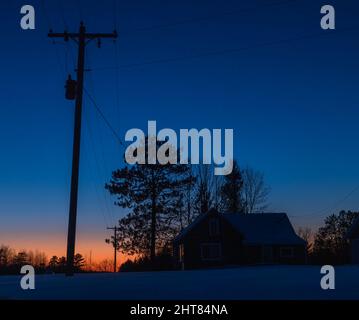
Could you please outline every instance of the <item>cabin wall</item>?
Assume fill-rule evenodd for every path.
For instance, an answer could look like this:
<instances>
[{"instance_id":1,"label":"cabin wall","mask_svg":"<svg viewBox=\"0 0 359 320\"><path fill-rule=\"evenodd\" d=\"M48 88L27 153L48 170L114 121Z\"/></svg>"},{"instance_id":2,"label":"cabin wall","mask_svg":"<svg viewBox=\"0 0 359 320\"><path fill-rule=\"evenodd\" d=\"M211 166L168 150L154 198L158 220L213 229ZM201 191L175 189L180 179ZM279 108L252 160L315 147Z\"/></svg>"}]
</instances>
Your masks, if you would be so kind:
<instances>
[{"instance_id":1,"label":"cabin wall","mask_svg":"<svg viewBox=\"0 0 359 320\"><path fill-rule=\"evenodd\" d=\"M305 245L293 246L283 245L281 246L274 246L273 251L274 249L274 263L285 264L305 264L306 262L306 250ZM281 250L286 248L294 250L293 251L293 255L288 257L284 256L281 255Z\"/></svg>"},{"instance_id":2,"label":"cabin wall","mask_svg":"<svg viewBox=\"0 0 359 320\"><path fill-rule=\"evenodd\" d=\"M305 245L287 246L289 245L271 245L267 246L259 245L244 245L241 235L224 219L217 215L208 214L208 216L190 230L179 243L174 243L174 255L177 268L189 269L213 267L227 265L254 264L304 264L306 260L306 256ZM201 243L221 243L222 258L217 261L203 261L201 254ZM209 230L209 220L216 216L219 220L219 234L215 236L211 236ZM183 264L180 262L179 247L182 243L184 250ZM283 249L285 253L287 248L291 252L291 256L283 256Z\"/></svg>"},{"instance_id":3,"label":"cabin wall","mask_svg":"<svg viewBox=\"0 0 359 320\"><path fill-rule=\"evenodd\" d=\"M294 246L286 245L249 245L244 247L245 257L243 260L246 264L305 264L306 260L306 250L304 245L298 245ZM285 257L281 255L281 251L285 248L292 250L292 256Z\"/></svg>"},{"instance_id":4,"label":"cabin wall","mask_svg":"<svg viewBox=\"0 0 359 320\"><path fill-rule=\"evenodd\" d=\"M196 226L186 235L182 241L174 245L174 256L178 267L181 267L179 256L179 245L183 244L184 250L184 265L186 269L209 267L213 267L232 264L238 264L243 263L243 257L244 255L242 245L242 240L240 236L228 222L216 215L209 215ZM221 247L222 258L218 261L203 261L201 257L201 244L205 243L219 243ZM209 220L215 217L219 219L219 234L215 236L209 234Z\"/></svg>"}]
</instances>

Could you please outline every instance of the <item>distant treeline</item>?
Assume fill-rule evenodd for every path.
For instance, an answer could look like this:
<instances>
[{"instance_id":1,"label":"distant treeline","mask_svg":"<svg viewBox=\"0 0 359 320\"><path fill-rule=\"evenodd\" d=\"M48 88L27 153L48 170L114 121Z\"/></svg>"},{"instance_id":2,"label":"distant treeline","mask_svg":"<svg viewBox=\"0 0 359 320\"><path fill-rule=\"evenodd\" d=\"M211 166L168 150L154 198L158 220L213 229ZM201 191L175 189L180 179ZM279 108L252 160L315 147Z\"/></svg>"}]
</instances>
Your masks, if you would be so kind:
<instances>
[{"instance_id":1,"label":"distant treeline","mask_svg":"<svg viewBox=\"0 0 359 320\"><path fill-rule=\"evenodd\" d=\"M309 243L307 248L308 252L309 263L322 265L327 264L334 265L350 263L351 258L350 249L350 244L347 235L355 220L359 218L359 212L346 211L342 210L337 214L332 214L325 218L323 227L321 227L310 237L311 232L307 229L299 229L299 235L303 237ZM310 238L307 238L308 234Z\"/></svg>"},{"instance_id":2,"label":"distant treeline","mask_svg":"<svg viewBox=\"0 0 359 320\"><path fill-rule=\"evenodd\" d=\"M37 273L61 273L65 272L66 266L66 257L61 257L54 256L48 261L46 254L42 252L36 251L25 251L25 250L17 252L13 249L8 246L4 245L0 245L0 274L19 274L20 270L23 265L32 265L35 269ZM81 254L75 254L74 264L76 272L84 271L85 264L85 260Z\"/></svg>"},{"instance_id":3,"label":"distant treeline","mask_svg":"<svg viewBox=\"0 0 359 320\"><path fill-rule=\"evenodd\" d=\"M22 250L17 252L9 246L0 243L0 275L9 274L19 274L20 270L23 265L31 265L34 267L37 274L46 273L66 273L66 258L63 256L52 256L49 260L45 253L38 251L31 251ZM75 254L74 261L75 272L113 272L113 260L109 259L105 259L98 262L92 262L87 260L80 254Z\"/></svg>"}]
</instances>

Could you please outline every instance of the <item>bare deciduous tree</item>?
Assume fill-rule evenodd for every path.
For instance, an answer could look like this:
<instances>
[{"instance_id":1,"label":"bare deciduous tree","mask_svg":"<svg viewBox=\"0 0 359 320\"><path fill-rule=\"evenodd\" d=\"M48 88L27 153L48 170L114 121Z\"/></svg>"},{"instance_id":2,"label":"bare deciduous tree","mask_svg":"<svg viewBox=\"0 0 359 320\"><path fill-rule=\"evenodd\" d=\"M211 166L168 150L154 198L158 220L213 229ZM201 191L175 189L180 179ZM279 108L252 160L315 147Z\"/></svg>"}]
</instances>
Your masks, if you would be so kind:
<instances>
[{"instance_id":1,"label":"bare deciduous tree","mask_svg":"<svg viewBox=\"0 0 359 320\"><path fill-rule=\"evenodd\" d=\"M196 166L196 181L197 181L195 193L196 205L196 212L200 214L208 212L210 208L218 208L220 203L220 194L221 186L223 182L221 177L214 175L213 169L213 165L201 164Z\"/></svg>"},{"instance_id":2,"label":"bare deciduous tree","mask_svg":"<svg viewBox=\"0 0 359 320\"><path fill-rule=\"evenodd\" d=\"M105 259L101 261L95 266L95 267L97 271L104 272L112 272L113 270L113 260L109 259Z\"/></svg>"},{"instance_id":3,"label":"bare deciduous tree","mask_svg":"<svg viewBox=\"0 0 359 320\"><path fill-rule=\"evenodd\" d=\"M264 178L264 174L249 167L242 170L243 186L242 191L243 204L245 213L250 213L263 212L268 206L267 200L270 190L270 189L265 183Z\"/></svg>"},{"instance_id":4,"label":"bare deciduous tree","mask_svg":"<svg viewBox=\"0 0 359 320\"><path fill-rule=\"evenodd\" d=\"M33 266L38 267L42 267L46 265L48 260L46 254L37 250L34 252L30 250L27 254L28 258L28 262Z\"/></svg>"},{"instance_id":5,"label":"bare deciduous tree","mask_svg":"<svg viewBox=\"0 0 359 320\"><path fill-rule=\"evenodd\" d=\"M11 248L9 246L1 245L0 248L0 267L6 267L11 264L15 255L15 251Z\"/></svg>"},{"instance_id":6,"label":"bare deciduous tree","mask_svg":"<svg viewBox=\"0 0 359 320\"><path fill-rule=\"evenodd\" d=\"M297 230L297 234L304 240L307 242L307 246L306 248L308 253L312 250L313 240L314 234L311 229L312 228L306 227L299 227Z\"/></svg>"}]
</instances>

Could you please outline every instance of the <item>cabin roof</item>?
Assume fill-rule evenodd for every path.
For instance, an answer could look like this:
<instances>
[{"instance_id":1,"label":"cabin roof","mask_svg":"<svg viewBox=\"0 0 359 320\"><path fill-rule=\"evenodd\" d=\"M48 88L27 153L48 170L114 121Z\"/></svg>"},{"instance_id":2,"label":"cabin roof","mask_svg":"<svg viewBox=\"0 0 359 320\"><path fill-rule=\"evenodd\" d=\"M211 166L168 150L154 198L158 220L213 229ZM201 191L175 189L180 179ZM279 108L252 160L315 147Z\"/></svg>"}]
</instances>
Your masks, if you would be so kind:
<instances>
[{"instance_id":1,"label":"cabin roof","mask_svg":"<svg viewBox=\"0 0 359 320\"><path fill-rule=\"evenodd\" d=\"M199 214L195 219L176 236L173 241L176 242L180 240L185 237L188 233L206 217L207 217L207 214Z\"/></svg>"},{"instance_id":2,"label":"cabin roof","mask_svg":"<svg viewBox=\"0 0 359 320\"><path fill-rule=\"evenodd\" d=\"M236 214L230 213L222 214L218 213L218 215L224 219L237 231L243 236L243 243L250 245L276 245L274 244L302 245L306 242L296 234L286 214L284 213L276 213L244 214ZM198 224L208 215L204 214L198 217L173 240L176 242L182 239Z\"/></svg>"},{"instance_id":3,"label":"cabin roof","mask_svg":"<svg viewBox=\"0 0 359 320\"><path fill-rule=\"evenodd\" d=\"M237 214L223 214L223 216L236 230L242 234L244 238L243 242L247 244L266 244L270 245L279 244L285 244L298 245L306 243L303 239L297 236L286 214L284 213L263 213L261 214L249 214L245 215Z\"/></svg>"}]
</instances>

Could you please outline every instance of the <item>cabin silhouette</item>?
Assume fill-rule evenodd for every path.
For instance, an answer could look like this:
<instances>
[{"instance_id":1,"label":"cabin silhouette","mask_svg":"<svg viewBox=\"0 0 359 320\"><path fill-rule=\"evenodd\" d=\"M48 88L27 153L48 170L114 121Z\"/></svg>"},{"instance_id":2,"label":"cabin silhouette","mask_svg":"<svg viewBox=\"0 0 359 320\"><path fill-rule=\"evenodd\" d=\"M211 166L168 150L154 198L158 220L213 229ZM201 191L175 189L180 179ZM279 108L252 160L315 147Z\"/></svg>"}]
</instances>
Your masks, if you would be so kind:
<instances>
[{"instance_id":1,"label":"cabin silhouette","mask_svg":"<svg viewBox=\"0 0 359 320\"><path fill-rule=\"evenodd\" d=\"M243 214L231 213L220 213L212 208L208 213L200 215L187 227L178 234L173 241L173 251L176 267L186 269L245 264L302 264L306 262L306 242L296 234L286 214L282 213Z\"/></svg>"}]
</instances>

